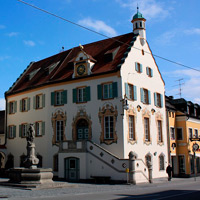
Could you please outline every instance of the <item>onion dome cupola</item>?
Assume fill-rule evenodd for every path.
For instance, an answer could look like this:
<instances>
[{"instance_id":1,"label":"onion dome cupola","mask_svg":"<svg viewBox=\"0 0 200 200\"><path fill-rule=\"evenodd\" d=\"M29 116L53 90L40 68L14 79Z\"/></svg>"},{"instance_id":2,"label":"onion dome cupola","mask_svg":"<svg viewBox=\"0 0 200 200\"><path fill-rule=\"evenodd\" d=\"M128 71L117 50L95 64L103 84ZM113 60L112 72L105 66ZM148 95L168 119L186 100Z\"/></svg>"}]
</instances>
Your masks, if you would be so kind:
<instances>
[{"instance_id":1,"label":"onion dome cupola","mask_svg":"<svg viewBox=\"0 0 200 200\"><path fill-rule=\"evenodd\" d=\"M134 34L139 34L141 38L145 41L146 39L146 33L145 24L146 20L143 16L139 11L139 9L137 6L137 12L133 17L132 21L131 21L133 24L133 30Z\"/></svg>"}]
</instances>

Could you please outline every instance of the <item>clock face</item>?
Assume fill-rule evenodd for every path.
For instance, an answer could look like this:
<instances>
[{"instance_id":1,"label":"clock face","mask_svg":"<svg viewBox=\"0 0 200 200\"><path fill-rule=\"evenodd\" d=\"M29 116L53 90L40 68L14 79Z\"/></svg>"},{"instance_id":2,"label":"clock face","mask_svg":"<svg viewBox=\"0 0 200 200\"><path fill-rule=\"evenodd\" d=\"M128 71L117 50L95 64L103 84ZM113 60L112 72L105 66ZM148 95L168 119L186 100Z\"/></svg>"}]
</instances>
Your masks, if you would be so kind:
<instances>
[{"instance_id":1,"label":"clock face","mask_svg":"<svg viewBox=\"0 0 200 200\"><path fill-rule=\"evenodd\" d=\"M78 65L77 71L78 75L83 75L85 71L85 66L84 65L80 65L79 67Z\"/></svg>"}]
</instances>

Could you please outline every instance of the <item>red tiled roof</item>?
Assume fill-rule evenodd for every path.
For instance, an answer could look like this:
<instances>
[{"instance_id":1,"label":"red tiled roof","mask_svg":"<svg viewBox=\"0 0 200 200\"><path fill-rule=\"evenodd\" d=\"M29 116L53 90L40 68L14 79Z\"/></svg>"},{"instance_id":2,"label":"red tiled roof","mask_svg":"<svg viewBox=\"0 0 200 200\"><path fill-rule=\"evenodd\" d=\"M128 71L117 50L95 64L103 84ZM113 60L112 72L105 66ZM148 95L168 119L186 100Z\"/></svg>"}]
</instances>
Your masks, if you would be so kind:
<instances>
[{"instance_id":1,"label":"red tiled roof","mask_svg":"<svg viewBox=\"0 0 200 200\"><path fill-rule=\"evenodd\" d=\"M71 80L73 72L74 66L72 61L77 55L80 51L80 47L78 46L47 58L33 63L22 75L13 85L9 91L5 94L7 95L20 92L26 90L48 84L52 84L52 83ZM129 45L135 35L134 35L132 31L131 33L125 34L117 37L99 41L92 43L84 45L84 51L89 55L96 61L94 66L92 69L92 73L90 76L106 73L112 72L118 70L117 66L119 65ZM105 53L110 53L119 47L120 47L117 53L112 61L106 63L105 57ZM47 75L47 68L51 65L59 61L59 63L51 73ZM30 80L27 79L27 77L32 71L39 69L35 76Z\"/></svg>"}]
</instances>

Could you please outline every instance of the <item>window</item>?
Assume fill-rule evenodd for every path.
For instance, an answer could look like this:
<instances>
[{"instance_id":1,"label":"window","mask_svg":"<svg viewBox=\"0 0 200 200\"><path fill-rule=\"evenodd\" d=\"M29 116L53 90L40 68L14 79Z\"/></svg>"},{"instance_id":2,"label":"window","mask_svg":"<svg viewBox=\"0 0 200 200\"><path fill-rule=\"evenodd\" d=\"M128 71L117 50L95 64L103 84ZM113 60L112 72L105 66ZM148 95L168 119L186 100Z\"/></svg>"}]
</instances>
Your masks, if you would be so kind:
<instances>
[{"instance_id":1,"label":"window","mask_svg":"<svg viewBox=\"0 0 200 200\"><path fill-rule=\"evenodd\" d=\"M151 104L151 92L148 90L144 88L142 88L140 89L141 95L141 102L145 104Z\"/></svg>"},{"instance_id":2,"label":"window","mask_svg":"<svg viewBox=\"0 0 200 200\"><path fill-rule=\"evenodd\" d=\"M35 105L33 105L34 109L40 109L44 107L45 107L45 94L39 94L35 96L33 100L33 104Z\"/></svg>"},{"instance_id":3,"label":"window","mask_svg":"<svg viewBox=\"0 0 200 200\"><path fill-rule=\"evenodd\" d=\"M131 84L125 83L125 92L128 99L133 100L137 100L137 87Z\"/></svg>"},{"instance_id":4,"label":"window","mask_svg":"<svg viewBox=\"0 0 200 200\"><path fill-rule=\"evenodd\" d=\"M162 121L160 120L156 121L158 122L158 142L163 142L162 129Z\"/></svg>"},{"instance_id":5,"label":"window","mask_svg":"<svg viewBox=\"0 0 200 200\"><path fill-rule=\"evenodd\" d=\"M146 73L149 77L153 77L153 71L150 67L146 67Z\"/></svg>"},{"instance_id":6,"label":"window","mask_svg":"<svg viewBox=\"0 0 200 200\"><path fill-rule=\"evenodd\" d=\"M20 101L20 110L21 112L25 112L29 110L30 110L30 98L25 98L21 100Z\"/></svg>"},{"instance_id":7,"label":"window","mask_svg":"<svg viewBox=\"0 0 200 200\"><path fill-rule=\"evenodd\" d=\"M145 137L145 141L150 141L150 136L149 123L149 118L146 118L145 116L144 121L144 131Z\"/></svg>"},{"instance_id":8,"label":"window","mask_svg":"<svg viewBox=\"0 0 200 200\"><path fill-rule=\"evenodd\" d=\"M104 134L105 139L111 139L115 138L113 136L114 125L113 116L105 116L104 121L104 130L105 136Z\"/></svg>"},{"instance_id":9,"label":"window","mask_svg":"<svg viewBox=\"0 0 200 200\"><path fill-rule=\"evenodd\" d=\"M17 112L17 101L12 101L14 102L9 102L8 107L8 112L9 114L13 114Z\"/></svg>"},{"instance_id":10,"label":"window","mask_svg":"<svg viewBox=\"0 0 200 200\"><path fill-rule=\"evenodd\" d=\"M129 118L129 140L135 140L136 139L135 136L135 123L134 116L130 115Z\"/></svg>"},{"instance_id":11,"label":"window","mask_svg":"<svg viewBox=\"0 0 200 200\"><path fill-rule=\"evenodd\" d=\"M56 142L63 141L64 127L63 121L56 121L56 141L58 141Z\"/></svg>"},{"instance_id":12,"label":"window","mask_svg":"<svg viewBox=\"0 0 200 200\"><path fill-rule=\"evenodd\" d=\"M143 69L142 64L136 62L135 65L135 69L138 73L142 73Z\"/></svg>"},{"instance_id":13,"label":"window","mask_svg":"<svg viewBox=\"0 0 200 200\"><path fill-rule=\"evenodd\" d=\"M35 132L36 136L41 136L45 134L45 122L41 122L43 121L39 122L36 122L35 125Z\"/></svg>"},{"instance_id":14,"label":"window","mask_svg":"<svg viewBox=\"0 0 200 200\"><path fill-rule=\"evenodd\" d=\"M161 155L159 157L159 168L160 172L162 170L164 170L164 157L165 156Z\"/></svg>"},{"instance_id":15,"label":"window","mask_svg":"<svg viewBox=\"0 0 200 200\"><path fill-rule=\"evenodd\" d=\"M16 137L16 126L12 125L8 127L8 138L12 138Z\"/></svg>"},{"instance_id":16,"label":"window","mask_svg":"<svg viewBox=\"0 0 200 200\"><path fill-rule=\"evenodd\" d=\"M19 136L22 137L26 137L27 135L28 128L28 124L23 124L19 125Z\"/></svg>"},{"instance_id":17,"label":"window","mask_svg":"<svg viewBox=\"0 0 200 200\"><path fill-rule=\"evenodd\" d=\"M154 102L155 106L159 107L163 107L163 95L159 93L156 93L155 91L154 96Z\"/></svg>"},{"instance_id":18,"label":"window","mask_svg":"<svg viewBox=\"0 0 200 200\"><path fill-rule=\"evenodd\" d=\"M57 106L67 104L67 90L63 90L61 91L56 91L51 93L51 105Z\"/></svg>"},{"instance_id":19,"label":"window","mask_svg":"<svg viewBox=\"0 0 200 200\"><path fill-rule=\"evenodd\" d=\"M183 140L182 128L177 128L177 140Z\"/></svg>"},{"instance_id":20,"label":"window","mask_svg":"<svg viewBox=\"0 0 200 200\"><path fill-rule=\"evenodd\" d=\"M73 103L81 103L85 102L90 101L90 87L80 87L82 88L77 88L73 89Z\"/></svg>"},{"instance_id":21,"label":"window","mask_svg":"<svg viewBox=\"0 0 200 200\"><path fill-rule=\"evenodd\" d=\"M193 138L193 129L191 128L189 128L189 137L190 139Z\"/></svg>"},{"instance_id":22,"label":"window","mask_svg":"<svg viewBox=\"0 0 200 200\"><path fill-rule=\"evenodd\" d=\"M171 140L175 140L175 128L174 127L170 127Z\"/></svg>"},{"instance_id":23,"label":"window","mask_svg":"<svg viewBox=\"0 0 200 200\"><path fill-rule=\"evenodd\" d=\"M98 99L111 99L117 97L118 97L118 86L117 82L112 82L114 83L106 83L99 85L97 85L97 89L98 93L97 96L98 94Z\"/></svg>"},{"instance_id":24,"label":"window","mask_svg":"<svg viewBox=\"0 0 200 200\"><path fill-rule=\"evenodd\" d=\"M197 129L193 130L196 132L194 133L195 135L194 134L195 138L198 138L198 130Z\"/></svg>"},{"instance_id":25,"label":"window","mask_svg":"<svg viewBox=\"0 0 200 200\"><path fill-rule=\"evenodd\" d=\"M148 153L145 157L145 162L148 167L149 163L153 164L150 162L152 162L151 155L149 154Z\"/></svg>"}]
</instances>

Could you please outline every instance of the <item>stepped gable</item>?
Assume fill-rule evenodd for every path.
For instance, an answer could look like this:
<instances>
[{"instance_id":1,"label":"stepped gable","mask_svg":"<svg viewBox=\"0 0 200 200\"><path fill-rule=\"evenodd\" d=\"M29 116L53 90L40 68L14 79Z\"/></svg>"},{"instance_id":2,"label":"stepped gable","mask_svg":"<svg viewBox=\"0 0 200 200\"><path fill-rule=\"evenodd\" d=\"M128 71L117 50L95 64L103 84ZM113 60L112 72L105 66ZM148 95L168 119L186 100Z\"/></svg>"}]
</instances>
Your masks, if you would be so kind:
<instances>
[{"instance_id":1,"label":"stepped gable","mask_svg":"<svg viewBox=\"0 0 200 200\"><path fill-rule=\"evenodd\" d=\"M80 51L80 47L78 46L71 49L62 52L52 56L36 62L31 63L9 90L6 94L7 95L16 93L54 83L72 80L72 76L74 68L74 64L73 61L74 59ZM88 44L83 45L84 49L83 50L89 55L89 59L95 63L94 67L92 69L92 74L88 76L93 76L113 72L118 70L124 60L125 51L126 52L129 44L133 45L133 39L135 42L135 34L132 32L127 34L122 35L112 38L103 40ZM118 49L112 61L106 61L104 55L113 50ZM49 68L54 65L56 65L53 70L49 72ZM30 74L34 74L31 79L30 78ZM85 77L79 77L82 78L87 78ZM78 79L77 77L73 79Z\"/></svg>"}]
</instances>

